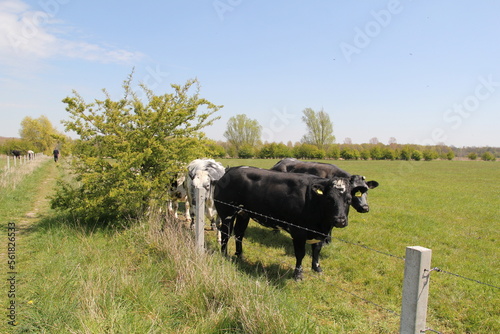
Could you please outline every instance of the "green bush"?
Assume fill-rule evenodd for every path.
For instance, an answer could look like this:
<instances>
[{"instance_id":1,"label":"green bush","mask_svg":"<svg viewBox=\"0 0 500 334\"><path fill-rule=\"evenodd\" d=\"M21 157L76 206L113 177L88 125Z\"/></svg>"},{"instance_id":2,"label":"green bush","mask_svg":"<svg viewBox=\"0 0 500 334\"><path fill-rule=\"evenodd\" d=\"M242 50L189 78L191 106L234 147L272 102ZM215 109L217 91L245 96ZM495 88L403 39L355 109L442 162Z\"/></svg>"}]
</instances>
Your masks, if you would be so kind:
<instances>
[{"instance_id":1,"label":"green bush","mask_svg":"<svg viewBox=\"0 0 500 334\"><path fill-rule=\"evenodd\" d=\"M167 188L190 160L206 154L207 150L202 140L203 136L199 130L213 122L212 116L220 107L198 96L199 88L196 80L190 80L184 86L172 85L174 92L161 95L156 95L144 85L140 85L145 93L145 101L139 99L130 87L132 76L123 84L124 96L121 100L113 101L105 91L106 99L87 103L75 92L73 97L68 97L63 100L70 115L71 120L64 122L67 130L75 131L80 137L75 144L71 168L76 182L60 181L58 190L52 201L52 207L61 210L68 210L86 219L94 221L108 221L139 216L155 201L165 201L168 195Z\"/></svg>"},{"instance_id":2,"label":"green bush","mask_svg":"<svg viewBox=\"0 0 500 334\"><path fill-rule=\"evenodd\" d=\"M481 157L483 159L481 160L488 161L494 161L496 160L495 156L490 152L488 151L484 153L483 153Z\"/></svg>"}]
</instances>

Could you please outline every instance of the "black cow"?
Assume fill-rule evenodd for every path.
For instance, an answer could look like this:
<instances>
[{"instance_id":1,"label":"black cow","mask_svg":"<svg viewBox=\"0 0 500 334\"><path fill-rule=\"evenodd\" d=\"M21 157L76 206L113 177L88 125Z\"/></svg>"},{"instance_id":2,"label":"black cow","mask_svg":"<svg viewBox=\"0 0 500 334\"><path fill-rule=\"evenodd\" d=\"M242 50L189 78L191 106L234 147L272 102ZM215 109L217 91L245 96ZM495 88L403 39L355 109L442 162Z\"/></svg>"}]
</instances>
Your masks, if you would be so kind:
<instances>
[{"instance_id":1,"label":"black cow","mask_svg":"<svg viewBox=\"0 0 500 334\"><path fill-rule=\"evenodd\" d=\"M12 150L11 152L14 157L20 159L22 152L19 150Z\"/></svg>"},{"instance_id":2,"label":"black cow","mask_svg":"<svg viewBox=\"0 0 500 334\"><path fill-rule=\"evenodd\" d=\"M289 232L293 240L296 263L294 274L295 279L302 279L302 261L305 254L305 243L311 243L313 252L312 269L318 272L322 271L319 265L319 255L322 245L322 241L326 238L333 227L342 228L347 226L348 222L347 214L351 200L349 179L343 178L326 179L311 175L291 173L284 173L251 167L237 167L229 169L223 177L216 183L214 198L216 208L222 221L221 232L222 236L221 249L223 253L227 255L227 242L234 228L236 244L236 256L240 256L242 252L242 240L250 218L267 227L275 228L279 227Z\"/></svg>"},{"instance_id":3,"label":"black cow","mask_svg":"<svg viewBox=\"0 0 500 334\"><path fill-rule=\"evenodd\" d=\"M332 164L313 162L308 162L302 161L292 158L285 158L274 165L271 169L276 171L297 173L304 173L332 179L335 177L344 177L350 179L352 200L352 205L359 213L365 213L369 211L369 206L367 200L367 190L375 188L380 184L376 181L366 181L366 177L359 175L352 175L349 173Z\"/></svg>"}]
</instances>

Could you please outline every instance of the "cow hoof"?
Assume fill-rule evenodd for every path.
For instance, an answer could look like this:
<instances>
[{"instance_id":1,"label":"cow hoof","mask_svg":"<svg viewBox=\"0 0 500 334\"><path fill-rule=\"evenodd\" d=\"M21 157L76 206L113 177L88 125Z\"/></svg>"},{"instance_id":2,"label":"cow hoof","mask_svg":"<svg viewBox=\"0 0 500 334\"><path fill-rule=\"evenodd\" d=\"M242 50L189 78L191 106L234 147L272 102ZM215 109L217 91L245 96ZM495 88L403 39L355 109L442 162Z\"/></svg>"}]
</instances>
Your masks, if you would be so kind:
<instances>
[{"instance_id":1,"label":"cow hoof","mask_svg":"<svg viewBox=\"0 0 500 334\"><path fill-rule=\"evenodd\" d=\"M322 268L318 265L319 266L312 266L312 270L316 272L321 273L323 272Z\"/></svg>"},{"instance_id":2,"label":"cow hoof","mask_svg":"<svg viewBox=\"0 0 500 334\"><path fill-rule=\"evenodd\" d=\"M303 280L303 272L302 268L296 268L294 271L293 277L295 281L299 281Z\"/></svg>"}]
</instances>

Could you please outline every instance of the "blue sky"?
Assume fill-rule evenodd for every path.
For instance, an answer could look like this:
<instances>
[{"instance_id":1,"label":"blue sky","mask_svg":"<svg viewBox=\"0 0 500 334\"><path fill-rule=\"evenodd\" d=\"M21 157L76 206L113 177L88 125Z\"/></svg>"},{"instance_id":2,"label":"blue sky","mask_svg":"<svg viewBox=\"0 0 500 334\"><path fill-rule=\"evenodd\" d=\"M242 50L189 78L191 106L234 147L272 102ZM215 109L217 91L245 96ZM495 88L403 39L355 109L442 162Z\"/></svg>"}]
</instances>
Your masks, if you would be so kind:
<instances>
[{"instance_id":1,"label":"blue sky","mask_svg":"<svg viewBox=\"0 0 500 334\"><path fill-rule=\"evenodd\" d=\"M303 109L324 110L329 114L338 144L351 137L353 143L364 143L375 137L384 144L393 136L400 143L433 144L442 143L458 146L500 146L500 43L500 1L420 1L414 0L366 1L328 0L320 1L196 0L160 1L0 0L0 136L18 136L21 119L46 115L59 130L64 131L60 121L69 117L61 100L76 90L89 102L103 97L101 89L106 88L116 100L121 97L121 84L135 67L135 82L144 82L158 94L169 91L171 83L183 84L189 79L197 77L201 84L201 95L214 103L225 106L217 113L222 118L205 131L210 138L222 141L228 118L237 114L246 114L263 125L263 140L280 142L299 141L307 130L301 119Z\"/></svg>"}]
</instances>

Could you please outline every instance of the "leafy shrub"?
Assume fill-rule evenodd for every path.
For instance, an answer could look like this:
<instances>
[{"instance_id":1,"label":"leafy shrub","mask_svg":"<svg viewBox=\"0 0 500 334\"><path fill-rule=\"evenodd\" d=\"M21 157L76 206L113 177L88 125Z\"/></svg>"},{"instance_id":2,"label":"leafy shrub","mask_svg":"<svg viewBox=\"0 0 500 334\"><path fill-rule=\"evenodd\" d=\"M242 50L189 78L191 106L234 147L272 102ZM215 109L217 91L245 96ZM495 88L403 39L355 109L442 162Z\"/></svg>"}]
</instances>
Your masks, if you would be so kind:
<instances>
[{"instance_id":1,"label":"leafy shrub","mask_svg":"<svg viewBox=\"0 0 500 334\"><path fill-rule=\"evenodd\" d=\"M92 221L106 221L140 216L153 201L166 201L168 194L167 189L187 162L196 157L205 156L206 148L202 143L203 135L199 130L213 122L212 116L220 107L200 97L197 80L190 80L184 85L172 85L174 92L161 95L156 95L144 85L140 85L145 94L144 102L131 89L132 75L123 83L124 97L114 102L105 91L106 99L87 104L75 91L73 97L68 97L63 100L70 115L71 120L64 122L67 130L75 131L81 138L76 141L71 168L76 182L60 181L58 190L52 201L52 208L70 211Z\"/></svg>"}]
</instances>

